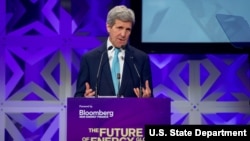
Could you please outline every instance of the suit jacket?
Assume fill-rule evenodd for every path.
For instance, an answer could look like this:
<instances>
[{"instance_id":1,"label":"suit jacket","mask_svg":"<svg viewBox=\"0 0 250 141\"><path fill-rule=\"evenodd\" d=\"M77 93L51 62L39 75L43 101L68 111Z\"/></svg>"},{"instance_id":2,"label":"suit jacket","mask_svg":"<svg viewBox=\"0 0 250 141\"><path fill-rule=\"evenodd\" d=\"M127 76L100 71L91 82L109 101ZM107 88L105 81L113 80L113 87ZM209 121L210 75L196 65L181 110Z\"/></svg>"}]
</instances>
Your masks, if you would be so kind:
<instances>
[{"instance_id":1,"label":"suit jacket","mask_svg":"<svg viewBox=\"0 0 250 141\"><path fill-rule=\"evenodd\" d=\"M97 89L98 95L103 96L116 96L115 91L112 80L111 71L108 59L107 48L106 42L100 46L94 49L82 56L80 66L77 82L75 97L83 97L85 92L85 82L89 82L91 89L94 90L96 89L96 85L98 86ZM153 96L152 82L152 78L149 58L147 54L133 47L133 46L128 45L124 48L125 50L124 63L122 80L119 92L119 95L126 97L137 97L132 89L140 86L140 78L141 78L141 85L145 88L145 80L149 80L150 87L151 91L151 95ZM97 75L98 69L102 54L103 54L103 59L100 68L99 78L97 80ZM136 71L134 64L135 64L138 70L140 77Z\"/></svg>"}]
</instances>

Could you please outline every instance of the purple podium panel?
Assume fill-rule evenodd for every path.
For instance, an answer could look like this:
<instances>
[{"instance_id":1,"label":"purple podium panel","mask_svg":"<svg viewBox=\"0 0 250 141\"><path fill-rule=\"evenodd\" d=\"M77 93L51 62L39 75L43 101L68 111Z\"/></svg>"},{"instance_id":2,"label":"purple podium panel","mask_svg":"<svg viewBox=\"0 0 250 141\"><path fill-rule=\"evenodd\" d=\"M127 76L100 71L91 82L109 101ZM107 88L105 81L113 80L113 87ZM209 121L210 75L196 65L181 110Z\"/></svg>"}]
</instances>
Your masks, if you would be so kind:
<instances>
[{"instance_id":1,"label":"purple podium panel","mask_svg":"<svg viewBox=\"0 0 250 141\"><path fill-rule=\"evenodd\" d=\"M144 125L170 125L170 99L166 98L68 98L67 115L67 141L83 141L114 140L143 141L144 139Z\"/></svg>"}]
</instances>

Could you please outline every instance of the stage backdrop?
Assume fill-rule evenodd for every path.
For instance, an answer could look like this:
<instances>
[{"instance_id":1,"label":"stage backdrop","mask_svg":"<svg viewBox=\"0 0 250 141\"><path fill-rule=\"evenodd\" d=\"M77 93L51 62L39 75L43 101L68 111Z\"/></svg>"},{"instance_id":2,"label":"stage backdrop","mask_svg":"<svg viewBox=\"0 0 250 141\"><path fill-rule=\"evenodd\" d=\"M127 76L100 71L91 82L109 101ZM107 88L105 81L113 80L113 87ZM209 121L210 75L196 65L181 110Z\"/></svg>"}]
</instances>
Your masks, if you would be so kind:
<instances>
[{"instance_id":1,"label":"stage backdrop","mask_svg":"<svg viewBox=\"0 0 250 141\"><path fill-rule=\"evenodd\" d=\"M100 44L107 36L105 25L106 15L109 9L115 5L120 4L130 5L128 0L80 0L0 0L0 126L0 141L23 140L45 140L62 141L66 140L66 110L67 106L66 101L68 97L72 97L75 91L76 80L76 76L79 70L80 57L86 52ZM154 94L155 97L168 97L172 99L171 107L171 124L250 124L249 110L250 110L248 101L250 96L250 78L249 59L248 54L205 54L201 55L195 54L190 55L182 54L149 54L150 56L153 74Z\"/></svg>"}]
</instances>

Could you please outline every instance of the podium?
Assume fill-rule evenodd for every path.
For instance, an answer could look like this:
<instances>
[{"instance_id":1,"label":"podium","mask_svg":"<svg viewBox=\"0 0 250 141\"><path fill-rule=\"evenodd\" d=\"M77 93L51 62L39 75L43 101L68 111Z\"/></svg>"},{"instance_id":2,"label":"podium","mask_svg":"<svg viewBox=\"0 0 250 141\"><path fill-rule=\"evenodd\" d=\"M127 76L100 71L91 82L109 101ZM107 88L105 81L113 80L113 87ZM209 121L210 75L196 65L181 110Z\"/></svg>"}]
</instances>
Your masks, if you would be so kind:
<instances>
[{"instance_id":1,"label":"podium","mask_svg":"<svg viewBox=\"0 0 250 141\"><path fill-rule=\"evenodd\" d=\"M117 141L121 140L125 140L144 141L144 125L166 125L170 124L170 99L166 98L67 98L67 141L83 141L112 140Z\"/></svg>"}]
</instances>

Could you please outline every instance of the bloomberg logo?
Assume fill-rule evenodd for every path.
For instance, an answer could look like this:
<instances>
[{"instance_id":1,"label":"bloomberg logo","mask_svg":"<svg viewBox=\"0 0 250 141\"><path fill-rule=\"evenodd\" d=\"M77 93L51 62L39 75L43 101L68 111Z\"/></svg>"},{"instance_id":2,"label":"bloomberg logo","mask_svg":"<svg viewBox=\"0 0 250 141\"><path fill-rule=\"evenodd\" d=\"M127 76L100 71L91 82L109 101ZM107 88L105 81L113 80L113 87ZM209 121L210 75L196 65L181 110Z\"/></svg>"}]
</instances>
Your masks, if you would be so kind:
<instances>
[{"instance_id":1,"label":"bloomberg logo","mask_svg":"<svg viewBox=\"0 0 250 141\"><path fill-rule=\"evenodd\" d=\"M103 111L99 109L100 110L92 111L94 110L89 111L80 109L79 112L79 118L112 118L114 116L114 112L112 111Z\"/></svg>"}]
</instances>

